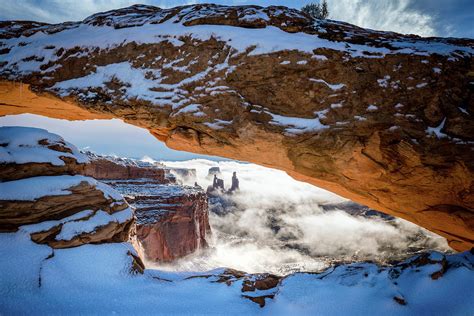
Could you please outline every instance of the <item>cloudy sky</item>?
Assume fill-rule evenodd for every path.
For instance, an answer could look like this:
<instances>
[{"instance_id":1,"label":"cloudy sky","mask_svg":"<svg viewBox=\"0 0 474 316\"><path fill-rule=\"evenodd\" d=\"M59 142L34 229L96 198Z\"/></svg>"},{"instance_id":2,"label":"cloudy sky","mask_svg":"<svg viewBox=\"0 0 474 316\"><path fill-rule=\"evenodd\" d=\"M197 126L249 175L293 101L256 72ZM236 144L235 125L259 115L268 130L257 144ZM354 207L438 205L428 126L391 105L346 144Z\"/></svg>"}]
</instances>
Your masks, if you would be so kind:
<instances>
[{"instance_id":1,"label":"cloudy sky","mask_svg":"<svg viewBox=\"0 0 474 316\"><path fill-rule=\"evenodd\" d=\"M474 0L328 0L330 11L330 18L344 21L368 28L418 34L423 36L466 37L474 38ZM149 4L165 8L180 5L204 2L211 2L229 5L249 4L268 5L283 5L298 8L313 0L206 0L202 1L194 0L83 0L21 0L11 1L3 0L0 19L7 20L15 19L34 20L52 23L75 20L81 20L94 13L123 7L138 3Z\"/></svg>"}]
</instances>

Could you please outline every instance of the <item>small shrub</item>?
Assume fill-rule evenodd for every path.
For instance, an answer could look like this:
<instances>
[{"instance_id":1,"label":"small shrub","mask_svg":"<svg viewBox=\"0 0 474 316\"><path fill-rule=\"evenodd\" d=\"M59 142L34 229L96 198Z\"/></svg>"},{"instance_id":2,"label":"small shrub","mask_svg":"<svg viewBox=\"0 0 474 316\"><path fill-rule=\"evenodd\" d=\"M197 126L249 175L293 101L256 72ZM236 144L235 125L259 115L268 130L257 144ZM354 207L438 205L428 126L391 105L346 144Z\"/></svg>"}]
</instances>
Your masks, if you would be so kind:
<instances>
[{"instance_id":1,"label":"small shrub","mask_svg":"<svg viewBox=\"0 0 474 316\"><path fill-rule=\"evenodd\" d=\"M320 3L311 3L306 5L301 8L301 12L302 11L310 16L315 19L327 19L329 15L328 5L326 0L324 0Z\"/></svg>"}]
</instances>

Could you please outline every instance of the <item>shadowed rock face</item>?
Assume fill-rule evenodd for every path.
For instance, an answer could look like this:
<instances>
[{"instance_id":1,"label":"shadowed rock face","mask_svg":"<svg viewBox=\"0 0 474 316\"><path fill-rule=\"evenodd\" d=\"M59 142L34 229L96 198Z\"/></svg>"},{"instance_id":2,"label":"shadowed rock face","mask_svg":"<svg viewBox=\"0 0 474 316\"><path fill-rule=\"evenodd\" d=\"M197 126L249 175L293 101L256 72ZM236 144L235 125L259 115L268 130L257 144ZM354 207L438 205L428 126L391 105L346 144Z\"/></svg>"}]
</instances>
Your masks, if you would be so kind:
<instances>
[{"instance_id":1,"label":"shadowed rock face","mask_svg":"<svg viewBox=\"0 0 474 316\"><path fill-rule=\"evenodd\" d=\"M255 6L227 7L212 5L195 5L163 10L149 6L136 6L94 15L81 22L52 25L40 25L29 22L2 22L0 34L0 77L7 81L2 83L0 114L29 112L64 118L119 117L130 123L145 128L171 148L244 160L284 170L297 179L317 185L375 209L409 220L447 238L455 250L466 250L474 245L473 143L474 139L474 73L472 40L428 38L373 31L334 21L312 21L302 13L282 7L259 8ZM25 86L7 82L9 79L29 84L30 92ZM55 104L49 109L45 106L49 100ZM62 112L61 107L77 110Z\"/></svg>"},{"instance_id":2,"label":"shadowed rock face","mask_svg":"<svg viewBox=\"0 0 474 316\"><path fill-rule=\"evenodd\" d=\"M153 262L169 262L183 257L207 246L206 235L210 233L210 229L208 213L208 203L206 193L201 189L172 184L164 185L150 180L142 179L142 181L109 181L108 183L120 192L128 197L128 201L135 209L135 221L133 237L133 242L141 257Z\"/></svg>"},{"instance_id":3,"label":"shadowed rock face","mask_svg":"<svg viewBox=\"0 0 474 316\"><path fill-rule=\"evenodd\" d=\"M131 239L141 258L154 262L168 262L185 256L207 246L206 235L210 233L207 196L203 190L197 187L190 187L174 184L175 177L168 177L174 172L178 172L184 176L191 176L192 172L185 172L186 169L172 169L166 168L162 165L151 164L132 159L101 156L89 153L90 163L85 166L85 174L100 179L114 188L123 195L134 209L135 220L132 230Z\"/></svg>"},{"instance_id":4,"label":"shadowed rock face","mask_svg":"<svg viewBox=\"0 0 474 316\"><path fill-rule=\"evenodd\" d=\"M147 178L155 180L160 183L164 183L168 182L166 178L165 169L151 168L145 168L137 166L123 165L118 164L106 159L96 159L91 161L91 163L86 165L85 169L83 174L98 179L130 179Z\"/></svg>"}]
</instances>

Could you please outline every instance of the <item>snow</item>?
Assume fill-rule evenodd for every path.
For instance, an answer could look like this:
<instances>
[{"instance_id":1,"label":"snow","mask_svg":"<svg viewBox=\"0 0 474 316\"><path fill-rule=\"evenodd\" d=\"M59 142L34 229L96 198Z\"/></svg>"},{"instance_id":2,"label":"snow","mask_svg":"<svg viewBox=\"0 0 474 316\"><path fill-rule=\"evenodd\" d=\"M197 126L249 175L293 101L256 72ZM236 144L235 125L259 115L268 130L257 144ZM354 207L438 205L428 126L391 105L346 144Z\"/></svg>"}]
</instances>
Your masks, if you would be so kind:
<instances>
[{"instance_id":1,"label":"snow","mask_svg":"<svg viewBox=\"0 0 474 316\"><path fill-rule=\"evenodd\" d=\"M75 159L79 163L86 163L88 160L86 156L81 153L75 146L65 141L58 135L50 133L43 129L27 127L10 126L0 127L0 163L14 163L18 164L33 163L49 163L56 166L61 166L66 164L60 157L66 157ZM60 145L65 146L71 149L72 153L62 152L57 151L47 148L48 145L40 145L38 142L42 140L47 140L49 145Z\"/></svg>"},{"instance_id":2,"label":"snow","mask_svg":"<svg viewBox=\"0 0 474 316\"><path fill-rule=\"evenodd\" d=\"M272 116L272 120L270 123L275 125L286 126L286 132L290 134L297 134L307 132L311 132L329 128L330 127L320 122L320 118L325 118L325 114L326 114L328 110L318 111L313 113L317 116L314 118L309 118L291 117L274 114L270 112L264 111Z\"/></svg>"},{"instance_id":3,"label":"snow","mask_svg":"<svg viewBox=\"0 0 474 316\"><path fill-rule=\"evenodd\" d=\"M298 61L297 64L300 65L306 65L307 63L307 61L305 60L300 60L302 61Z\"/></svg>"},{"instance_id":4,"label":"snow","mask_svg":"<svg viewBox=\"0 0 474 316\"><path fill-rule=\"evenodd\" d=\"M296 273L286 277L278 287L269 291L241 292L242 281L235 281L232 285L216 282L218 275L224 272L222 268L204 272L171 272L149 269L143 274L131 274L132 259L129 253L136 253L129 243L117 243L94 245L89 244L67 249L52 249L47 246L33 243L27 233L21 232L0 234L0 253L3 258L0 262L0 310L5 314L155 314L160 315L183 314L270 315L452 315L469 315L474 308L474 294L471 290L474 279L472 268L474 256L468 252L446 256L450 268L441 278L434 280L429 276L441 268L439 262L445 256L435 252L428 255L435 263L422 266L410 265L415 258L406 261L407 269L395 267L380 267L370 263L343 264L329 269L319 274ZM263 309L249 300L242 298L242 294L253 296L276 292L275 299L266 299L266 305ZM408 303L404 306L393 301L395 296L402 298ZM391 271L400 271L400 276L393 278Z\"/></svg>"},{"instance_id":5,"label":"snow","mask_svg":"<svg viewBox=\"0 0 474 316\"><path fill-rule=\"evenodd\" d=\"M83 77L67 80L56 84L50 89L60 91L60 96L66 96L71 89L87 89L93 87L97 87L106 88L105 83L117 79L124 83L121 88L124 95L123 99L139 98L145 100L156 103L163 99L168 100L174 96L174 92L164 91L151 91L150 89L156 87L156 81L145 77L147 73L153 75L156 79L161 77L160 72L156 70L152 71L133 67L127 62L123 62L96 67L96 71Z\"/></svg>"},{"instance_id":6,"label":"snow","mask_svg":"<svg viewBox=\"0 0 474 316\"><path fill-rule=\"evenodd\" d=\"M232 121L228 121L219 119L216 119L212 122L208 122L202 123L206 126L213 129L221 129L228 125L232 123Z\"/></svg>"},{"instance_id":7,"label":"snow","mask_svg":"<svg viewBox=\"0 0 474 316\"><path fill-rule=\"evenodd\" d=\"M427 86L429 84L425 82L423 83L417 84L416 87L418 88L422 88Z\"/></svg>"},{"instance_id":8,"label":"snow","mask_svg":"<svg viewBox=\"0 0 474 316\"><path fill-rule=\"evenodd\" d=\"M279 63L282 65L287 65L291 63L290 61L286 60Z\"/></svg>"},{"instance_id":9,"label":"snow","mask_svg":"<svg viewBox=\"0 0 474 316\"><path fill-rule=\"evenodd\" d=\"M322 55L313 55L312 58L318 60L323 61L327 61L328 59L326 56Z\"/></svg>"},{"instance_id":10,"label":"snow","mask_svg":"<svg viewBox=\"0 0 474 316\"><path fill-rule=\"evenodd\" d=\"M90 185L95 186L98 190L102 191L105 197L109 199L122 200L122 196L112 188L92 178L79 175L61 175L59 176L44 176L34 177L0 183L0 200L33 201L45 196L50 196L67 195L71 194L70 188L78 185L82 182L86 182Z\"/></svg>"},{"instance_id":11,"label":"snow","mask_svg":"<svg viewBox=\"0 0 474 316\"><path fill-rule=\"evenodd\" d=\"M380 87L387 88L389 85L389 81L391 78L391 77L387 75L388 76L386 76L382 79L377 79L377 81Z\"/></svg>"},{"instance_id":12,"label":"snow","mask_svg":"<svg viewBox=\"0 0 474 316\"><path fill-rule=\"evenodd\" d=\"M400 109L404 107L404 105L400 103L398 103L394 106L396 109Z\"/></svg>"},{"instance_id":13,"label":"snow","mask_svg":"<svg viewBox=\"0 0 474 316\"><path fill-rule=\"evenodd\" d=\"M63 97L68 95L73 91L82 90L87 90L91 88L101 88L105 90L109 93L117 92L108 89L105 83L109 82L113 79L117 79L123 83L119 91L122 100L131 100L137 98L151 102L153 105L164 106L171 106L174 110L189 102L189 99L185 96L186 92L182 87L196 81L204 80L208 74L225 69L227 69L226 75L233 71L233 67L228 65L228 55L224 62L208 68L203 71L190 76L175 84L166 84L161 82L167 77L161 76L161 70L135 68L128 62L117 63L96 67L95 72L82 77L56 83L50 90L58 92ZM210 96L217 93L211 90ZM222 87L214 87L219 89Z\"/></svg>"},{"instance_id":14,"label":"snow","mask_svg":"<svg viewBox=\"0 0 474 316\"><path fill-rule=\"evenodd\" d=\"M331 106L332 109L341 108L343 107L343 104L341 103L334 103L335 104L331 104L330 108Z\"/></svg>"},{"instance_id":15,"label":"snow","mask_svg":"<svg viewBox=\"0 0 474 316\"><path fill-rule=\"evenodd\" d=\"M77 213L73 215L57 220L46 221L34 224L21 226L20 230L27 233L33 233L38 232L47 231L54 227L64 223L77 220L86 218L92 215L93 214L93 210L85 210Z\"/></svg>"},{"instance_id":16,"label":"snow","mask_svg":"<svg viewBox=\"0 0 474 316\"><path fill-rule=\"evenodd\" d=\"M112 214L110 214L99 209L93 216L86 220L73 221L69 221L64 224L63 225L60 233L56 236L56 240L70 240L79 235L83 233L90 233L96 231L99 227L104 226L112 222L123 223L129 220L133 217L133 212L130 207L126 209Z\"/></svg>"},{"instance_id":17,"label":"snow","mask_svg":"<svg viewBox=\"0 0 474 316\"><path fill-rule=\"evenodd\" d=\"M458 107L459 110L463 113L469 115L469 112L465 109L461 107Z\"/></svg>"},{"instance_id":18,"label":"snow","mask_svg":"<svg viewBox=\"0 0 474 316\"><path fill-rule=\"evenodd\" d=\"M313 55L315 49L324 48L345 52L353 57L370 58L380 58L388 54L415 54L422 55L437 54L448 55L456 53L473 54L474 48L452 45L441 42L422 40L400 41L388 42L396 49L392 50L386 48L332 41L313 35L300 32L290 33L284 31L277 27L271 26L257 29L236 27L225 25L201 25L185 26L181 23L177 23L176 18L171 18L163 22L163 12L157 12L155 16L147 17L134 27L116 28L109 26L95 26L85 23L72 25L58 32L50 34L40 31L27 38L23 37L7 39L3 40L4 46L11 49L7 54L0 55L0 62L7 62L2 69L11 69L16 73L23 75L36 71L40 71L39 67L58 60L57 52L58 48L71 49L76 46L85 51L91 51L96 48L107 50L134 42L138 44L150 44L166 42L178 47L184 44L179 38L188 36L193 40L207 40L213 37L223 42L235 49L235 54L245 52L247 48L254 47L249 55L258 55L287 50L297 50ZM265 18L263 14L256 12L256 15L246 15L244 19ZM29 45L25 46L18 45L27 39ZM57 49L44 49L49 46L55 46ZM162 22L155 24L151 22Z\"/></svg>"},{"instance_id":19,"label":"snow","mask_svg":"<svg viewBox=\"0 0 474 316\"><path fill-rule=\"evenodd\" d=\"M378 110L378 107L375 105L369 105L366 110L370 112L372 112Z\"/></svg>"},{"instance_id":20,"label":"snow","mask_svg":"<svg viewBox=\"0 0 474 316\"><path fill-rule=\"evenodd\" d=\"M175 116L180 114L189 113L195 113L200 111L201 104L190 104L181 108L175 113L171 116Z\"/></svg>"},{"instance_id":21,"label":"snow","mask_svg":"<svg viewBox=\"0 0 474 316\"><path fill-rule=\"evenodd\" d=\"M394 280L388 269L381 269L372 264L362 263L360 264L342 265L320 275L302 274L296 274L285 279L274 300L266 309L269 314L274 313L281 315L288 314L327 315L462 315L474 309L474 294L470 288L470 283L474 278L474 273L469 269L462 267L453 271L448 271L444 276L437 280L431 279L430 274L441 267L437 264L411 268L401 272L401 276ZM393 297L402 298L408 303L404 306L396 303ZM451 257L460 257L463 255L455 255ZM472 255L466 254L472 259Z\"/></svg>"},{"instance_id":22,"label":"snow","mask_svg":"<svg viewBox=\"0 0 474 316\"><path fill-rule=\"evenodd\" d=\"M441 73L441 69L437 67L433 67L435 68L432 68L433 72L437 74L440 74Z\"/></svg>"},{"instance_id":23,"label":"snow","mask_svg":"<svg viewBox=\"0 0 474 316\"><path fill-rule=\"evenodd\" d=\"M344 85L346 84L339 83L341 84L330 84L326 82L326 81L322 79L318 79L310 78L309 80L314 82L321 83L325 84L326 86L334 91L336 91L341 89L346 86Z\"/></svg>"},{"instance_id":24,"label":"snow","mask_svg":"<svg viewBox=\"0 0 474 316\"><path fill-rule=\"evenodd\" d=\"M50 196L67 195L72 193L68 189L79 184L83 181L87 181L85 176L77 176L64 175L60 176L42 176L22 179L20 180L5 182L0 183L0 200L8 200L31 201L38 199L45 196Z\"/></svg>"},{"instance_id":25,"label":"snow","mask_svg":"<svg viewBox=\"0 0 474 316\"><path fill-rule=\"evenodd\" d=\"M365 121L368 119L362 116L357 115L353 117L355 118L355 119L359 121Z\"/></svg>"},{"instance_id":26,"label":"snow","mask_svg":"<svg viewBox=\"0 0 474 316\"><path fill-rule=\"evenodd\" d=\"M445 138L449 136L441 131L444 127L446 120L446 116L439 125L435 127L429 127L426 129L426 133L429 135L434 135L438 138Z\"/></svg>"}]
</instances>

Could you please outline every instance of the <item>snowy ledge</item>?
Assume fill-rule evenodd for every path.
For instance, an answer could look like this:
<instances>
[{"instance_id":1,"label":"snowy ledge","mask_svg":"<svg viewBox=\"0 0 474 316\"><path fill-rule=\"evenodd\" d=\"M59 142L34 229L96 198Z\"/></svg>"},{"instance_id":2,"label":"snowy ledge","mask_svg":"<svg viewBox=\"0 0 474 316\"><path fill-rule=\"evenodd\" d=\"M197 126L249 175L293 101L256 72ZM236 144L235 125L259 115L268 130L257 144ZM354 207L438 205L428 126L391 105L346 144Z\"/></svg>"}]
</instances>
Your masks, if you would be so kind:
<instances>
[{"instance_id":1,"label":"snowy ledge","mask_svg":"<svg viewBox=\"0 0 474 316\"><path fill-rule=\"evenodd\" d=\"M75 159L79 163L88 163L88 158L83 154L73 145L67 142L62 138L43 129L27 127L9 126L5 127L0 127L0 163L13 163L17 164L36 163L49 163L56 166L61 166L66 164L60 157L66 157ZM69 153L48 148L49 147L57 146L71 150Z\"/></svg>"},{"instance_id":2,"label":"snowy ledge","mask_svg":"<svg viewBox=\"0 0 474 316\"><path fill-rule=\"evenodd\" d=\"M46 196L52 196L67 195L71 194L70 188L78 185L84 181L102 192L105 198L121 201L123 198L120 194L109 186L92 178L79 175L62 175L60 176L43 176L28 178L0 183L0 200L33 201Z\"/></svg>"}]
</instances>

